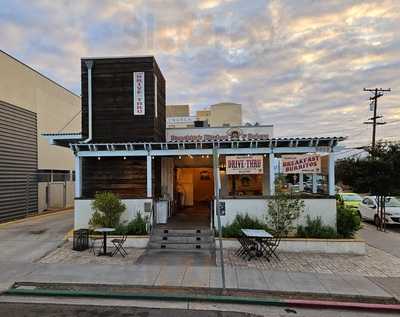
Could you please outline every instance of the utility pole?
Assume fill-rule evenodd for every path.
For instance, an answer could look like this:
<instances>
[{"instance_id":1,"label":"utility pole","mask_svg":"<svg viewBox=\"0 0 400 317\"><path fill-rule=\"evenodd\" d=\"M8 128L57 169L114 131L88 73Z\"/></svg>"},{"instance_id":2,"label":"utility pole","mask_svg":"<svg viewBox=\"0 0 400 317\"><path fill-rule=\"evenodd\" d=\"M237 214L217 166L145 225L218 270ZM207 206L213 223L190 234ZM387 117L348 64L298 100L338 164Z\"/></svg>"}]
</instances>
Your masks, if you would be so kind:
<instances>
[{"instance_id":1,"label":"utility pole","mask_svg":"<svg viewBox=\"0 0 400 317\"><path fill-rule=\"evenodd\" d=\"M372 88L364 88L364 91L368 91L374 93L374 96L369 98L370 102L371 102L370 105L373 105L373 110L370 110L374 112L373 117L367 119L371 121L367 121L363 123L365 124L371 124L373 125L372 134L372 148L375 148L376 140L376 126L379 125L383 125L386 123L384 122L377 122L377 119L382 118L384 117L382 116L377 116L377 100L384 95L384 92L389 92L391 91L390 87L389 89L376 88L370 89Z\"/></svg>"}]
</instances>

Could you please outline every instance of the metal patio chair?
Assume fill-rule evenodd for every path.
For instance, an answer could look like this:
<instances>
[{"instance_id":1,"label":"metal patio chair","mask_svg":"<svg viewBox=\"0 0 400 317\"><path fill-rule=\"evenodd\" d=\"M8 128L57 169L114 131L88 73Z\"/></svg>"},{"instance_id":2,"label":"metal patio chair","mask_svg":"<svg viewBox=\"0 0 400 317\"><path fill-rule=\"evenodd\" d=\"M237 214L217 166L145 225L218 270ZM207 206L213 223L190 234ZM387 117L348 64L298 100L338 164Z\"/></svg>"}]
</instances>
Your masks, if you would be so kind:
<instances>
[{"instance_id":1,"label":"metal patio chair","mask_svg":"<svg viewBox=\"0 0 400 317\"><path fill-rule=\"evenodd\" d=\"M101 250L103 247L104 240L102 236L96 235L91 229L89 236L89 252L94 253L92 254L96 255L96 249Z\"/></svg>"},{"instance_id":2,"label":"metal patio chair","mask_svg":"<svg viewBox=\"0 0 400 317\"><path fill-rule=\"evenodd\" d=\"M281 235L278 233L271 238L264 240L261 245L265 252L265 256L269 262L269 258L274 257L278 260L280 261L280 259L278 255L277 254L277 250L279 246L281 239Z\"/></svg>"},{"instance_id":3,"label":"metal patio chair","mask_svg":"<svg viewBox=\"0 0 400 317\"><path fill-rule=\"evenodd\" d=\"M123 246L127 239L127 235L123 235L121 238L115 238L111 240L115 248L112 254L112 256L117 255L115 254L120 253L122 256L123 257L127 256L128 254L126 250Z\"/></svg>"},{"instance_id":4,"label":"metal patio chair","mask_svg":"<svg viewBox=\"0 0 400 317\"><path fill-rule=\"evenodd\" d=\"M244 258L245 256L249 260L254 257L255 257L258 249L257 244L256 242L248 238L248 237L243 236L238 238L238 240L241 245L240 249L234 254Z\"/></svg>"}]
</instances>

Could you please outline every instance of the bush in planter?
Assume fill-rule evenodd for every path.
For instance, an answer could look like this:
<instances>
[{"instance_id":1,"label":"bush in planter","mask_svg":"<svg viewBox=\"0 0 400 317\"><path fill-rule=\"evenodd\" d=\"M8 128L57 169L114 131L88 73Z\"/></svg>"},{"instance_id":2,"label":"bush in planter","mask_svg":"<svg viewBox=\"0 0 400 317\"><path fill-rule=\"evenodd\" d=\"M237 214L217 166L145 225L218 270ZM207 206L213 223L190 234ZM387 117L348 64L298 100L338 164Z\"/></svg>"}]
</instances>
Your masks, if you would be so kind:
<instances>
[{"instance_id":1,"label":"bush in planter","mask_svg":"<svg viewBox=\"0 0 400 317\"><path fill-rule=\"evenodd\" d=\"M324 225L323 225L320 217L313 219L308 215L307 214L306 221L306 226L300 225L297 228L297 237L304 238L313 238L332 239L337 238L337 234L334 228L330 226Z\"/></svg>"},{"instance_id":2,"label":"bush in planter","mask_svg":"<svg viewBox=\"0 0 400 317\"><path fill-rule=\"evenodd\" d=\"M247 213L245 214L239 214L237 215L232 223L222 227L222 236L225 238L236 238L242 236L241 229L263 229L267 231L269 231L270 230L266 224L256 218L251 218Z\"/></svg>"},{"instance_id":3,"label":"bush in planter","mask_svg":"<svg viewBox=\"0 0 400 317\"><path fill-rule=\"evenodd\" d=\"M94 212L91 219L90 218L89 225L92 227L108 227L115 228L119 225L120 221L121 214L126 210L126 207L116 195L110 192L102 192L96 194L94 200L91 205Z\"/></svg>"},{"instance_id":4,"label":"bush in planter","mask_svg":"<svg viewBox=\"0 0 400 317\"><path fill-rule=\"evenodd\" d=\"M147 233L147 220L144 216L143 218L140 212L138 213L137 213L136 217L127 224L119 224L116 228L116 230L114 234L119 235L146 235Z\"/></svg>"},{"instance_id":5,"label":"bush in planter","mask_svg":"<svg viewBox=\"0 0 400 317\"><path fill-rule=\"evenodd\" d=\"M337 234L339 238L353 238L355 233L361 228L361 220L356 210L340 205L337 208Z\"/></svg>"}]
</instances>

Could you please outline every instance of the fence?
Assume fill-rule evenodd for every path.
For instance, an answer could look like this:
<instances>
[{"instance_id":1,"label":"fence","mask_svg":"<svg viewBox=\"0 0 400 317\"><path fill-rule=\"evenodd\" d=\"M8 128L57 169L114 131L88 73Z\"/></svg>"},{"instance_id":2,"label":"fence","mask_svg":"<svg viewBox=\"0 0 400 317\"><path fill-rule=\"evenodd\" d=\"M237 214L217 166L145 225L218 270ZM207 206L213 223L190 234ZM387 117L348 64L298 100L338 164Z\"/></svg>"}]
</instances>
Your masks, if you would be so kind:
<instances>
[{"instance_id":1,"label":"fence","mask_svg":"<svg viewBox=\"0 0 400 317\"><path fill-rule=\"evenodd\" d=\"M0 221L5 221L25 217L31 214L39 213L48 210L55 210L73 207L74 201L74 175L67 171L53 171L49 172L39 172L27 174L19 173L9 173L0 175L1 182L3 183L0 189Z\"/></svg>"}]
</instances>

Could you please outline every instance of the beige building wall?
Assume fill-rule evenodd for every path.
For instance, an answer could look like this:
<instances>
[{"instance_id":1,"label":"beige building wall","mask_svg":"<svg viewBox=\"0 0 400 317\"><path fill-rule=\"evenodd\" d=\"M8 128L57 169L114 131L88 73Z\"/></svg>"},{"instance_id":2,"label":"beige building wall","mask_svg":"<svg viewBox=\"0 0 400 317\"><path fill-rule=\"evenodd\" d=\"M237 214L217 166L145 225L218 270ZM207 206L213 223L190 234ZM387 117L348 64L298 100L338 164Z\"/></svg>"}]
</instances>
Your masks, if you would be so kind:
<instances>
[{"instance_id":1,"label":"beige building wall","mask_svg":"<svg viewBox=\"0 0 400 317\"><path fill-rule=\"evenodd\" d=\"M235 126L242 126L242 108L241 104L233 103L218 103L210 106L210 110L211 114L209 120L210 127L217 127L226 125Z\"/></svg>"},{"instance_id":2,"label":"beige building wall","mask_svg":"<svg viewBox=\"0 0 400 317\"><path fill-rule=\"evenodd\" d=\"M73 154L69 149L50 145L41 135L42 133L58 131L72 119L81 110L81 97L71 92L0 50L0 100L16 106L22 107L33 112L37 113L38 153L38 169L49 169L74 170ZM61 132L81 132L81 117L80 114Z\"/></svg>"},{"instance_id":3,"label":"beige building wall","mask_svg":"<svg viewBox=\"0 0 400 317\"><path fill-rule=\"evenodd\" d=\"M197 119L201 121L209 121L211 115L211 111L209 110L200 110L196 112Z\"/></svg>"},{"instance_id":4,"label":"beige building wall","mask_svg":"<svg viewBox=\"0 0 400 317\"><path fill-rule=\"evenodd\" d=\"M166 117L186 117L190 116L190 109L189 105L167 105L166 108Z\"/></svg>"}]
</instances>

